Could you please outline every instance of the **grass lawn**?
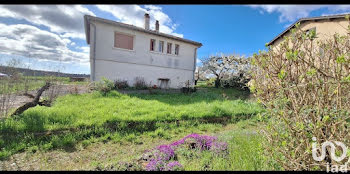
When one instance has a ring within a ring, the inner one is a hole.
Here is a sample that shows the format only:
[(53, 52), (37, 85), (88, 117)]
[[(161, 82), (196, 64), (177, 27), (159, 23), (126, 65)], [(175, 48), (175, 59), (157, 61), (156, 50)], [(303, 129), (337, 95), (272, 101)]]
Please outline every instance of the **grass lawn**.
[[(161, 144), (179, 139), (191, 133), (210, 134), (215, 135), (229, 143), (229, 157), (218, 157), (211, 153), (202, 153), (191, 158), (185, 157), (179, 159), (185, 170), (268, 170), (272, 167), (267, 165), (261, 147), (262, 138), (259, 134), (259, 125), (253, 116), (264, 110), (258, 104), (248, 98), (249, 92), (240, 91), (235, 89), (224, 89), (206, 88), (195, 93), (189, 94), (176, 94), (172, 93), (166, 94), (123, 94), (113, 91), (104, 96), (97, 92), (79, 95), (67, 95), (59, 98), (52, 107), (44, 107), (38, 106), (28, 110), (19, 117), (3, 120), (0, 124), (1, 137), (0, 142), (0, 159), (5, 160), (11, 160), (12, 156), (34, 152), (41, 152), (33, 154), (30, 158), (35, 158), (42, 153), (47, 154), (59, 152), (64, 153), (73, 153), (79, 151), (79, 156), (89, 153), (87, 149), (91, 148), (95, 151), (104, 145), (109, 144), (107, 148), (119, 146), (110, 154), (116, 154), (104, 160), (91, 161), (89, 165), (84, 164), (82, 169), (88, 169), (97, 165), (105, 166), (111, 163), (119, 161), (127, 161), (136, 158), (145, 150)], [(63, 165), (59, 168), (54, 168), (59, 164), (52, 164), (40, 169), (79, 169), (80, 167), (71, 162), (70, 167)], [(242, 129), (247, 125), (250, 129)]]

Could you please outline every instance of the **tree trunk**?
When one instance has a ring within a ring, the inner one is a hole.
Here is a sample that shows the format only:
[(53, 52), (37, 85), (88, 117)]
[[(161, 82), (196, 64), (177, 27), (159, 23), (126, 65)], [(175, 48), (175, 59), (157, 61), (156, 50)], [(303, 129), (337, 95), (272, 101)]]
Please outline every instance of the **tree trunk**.
[(218, 76), (215, 81), (215, 88), (219, 88), (221, 84), (220, 83), (220, 78)]
[(39, 101), (40, 97), (44, 91), (48, 89), (49, 88), (51, 84), (47, 82), (45, 85), (38, 90), (36, 95), (32, 101), (27, 103), (16, 109), (16, 111), (10, 116), (18, 115), (22, 114), (24, 111), (32, 107), (34, 107), (39, 104)]

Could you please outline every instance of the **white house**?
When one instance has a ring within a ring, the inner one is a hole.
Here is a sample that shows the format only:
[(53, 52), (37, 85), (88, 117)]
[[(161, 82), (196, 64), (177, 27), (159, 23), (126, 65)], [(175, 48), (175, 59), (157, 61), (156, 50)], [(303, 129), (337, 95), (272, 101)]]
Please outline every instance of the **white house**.
[(126, 80), (131, 87), (134, 83), (137, 77), (144, 79), (147, 85), (156, 85), (163, 88), (180, 88), (185, 86), (188, 81), (192, 86), (194, 82), (194, 73), (196, 66), (197, 49), (203, 45), (197, 42), (166, 34), (159, 32), (159, 23), (157, 20), (155, 26), (156, 30), (150, 30), (149, 24), (150, 18), (148, 14), (145, 14), (145, 23), (144, 28), (87, 15), (84, 16), (84, 20), (86, 37), (87, 42), (90, 46), (90, 77), (92, 81), (97, 81), (104, 77), (111, 80)]

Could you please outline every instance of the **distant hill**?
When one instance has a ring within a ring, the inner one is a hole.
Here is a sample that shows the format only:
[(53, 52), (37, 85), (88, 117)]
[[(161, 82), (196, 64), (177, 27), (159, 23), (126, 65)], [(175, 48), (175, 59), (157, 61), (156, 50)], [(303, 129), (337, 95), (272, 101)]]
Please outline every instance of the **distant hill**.
[(26, 76), (49, 76), (66, 77), (84, 77), (88, 78), (91, 76), (88, 74), (74, 74), (57, 72), (49, 71), (35, 70), (23, 68), (12, 67), (4, 66), (0, 66), (0, 73), (2, 73), (10, 75), (14, 72), (16, 71), (21, 73)]

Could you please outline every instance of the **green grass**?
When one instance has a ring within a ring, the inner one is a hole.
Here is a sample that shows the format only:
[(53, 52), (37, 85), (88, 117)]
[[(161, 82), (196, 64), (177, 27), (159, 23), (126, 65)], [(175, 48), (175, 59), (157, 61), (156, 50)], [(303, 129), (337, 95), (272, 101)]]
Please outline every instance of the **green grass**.
[[(247, 93), (233, 89), (211, 89), (207, 92), (201, 91), (187, 95), (183, 94), (123, 94), (113, 91), (104, 96), (97, 92), (89, 94), (75, 95), (68, 95), (58, 98), (52, 107), (37, 106), (26, 111), (18, 117), (5, 119), (0, 122), (1, 139), (0, 144), (1, 149), (0, 154), (0, 158), (4, 159), (13, 154), (24, 150), (32, 146), (37, 146), (40, 148), (74, 148), (75, 143), (85, 140), (97, 138), (110, 140), (114, 138), (131, 140), (142, 133), (155, 131), (154, 134), (166, 137), (165, 133), (160, 128), (176, 127), (180, 124), (189, 127), (210, 122), (220, 122), (224, 124), (250, 118), (256, 114), (263, 111), (261, 107), (254, 102), (245, 101), (239, 98), (246, 98)], [(222, 96), (223, 92), (229, 99)]]
[[(121, 94), (115, 91), (108, 93), (106, 97), (97, 92), (91, 94), (75, 95), (69, 95), (58, 98), (53, 107), (38, 106), (25, 112), (22, 116), (20, 120), (16, 120), (16, 125), (11, 128), (21, 131), (33, 131), (52, 130), (66, 128), (70, 128), (98, 126), (102, 126), (108, 123), (128, 122), (147, 123), (163, 121), (189, 120), (207, 118), (219, 118), (226, 117), (234, 119), (239, 119), (252, 116), (262, 111), (262, 109), (257, 103), (246, 101), (240, 99), (232, 100), (221, 97), (219, 90), (212, 89), (210, 92), (199, 92), (188, 95), (182, 94), (155, 94), (151, 95), (145, 94)], [(238, 92), (231, 90), (226, 90), (227, 95), (235, 96)]]
[[(130, 143), (142, 147), (158, 146), (160, 142), (170, 142), (181, 138), (191, 133), (208, 134), (215, 134), (229, 144), (229, 156), (223, 157), (207, 152), (202, 153), (190, 158), (180, 156), (179, 161), (184, 164), (185, 170), (269, 170), (273, 168), (262, 154), (261, 142), (264, 141), (261, 135), (254, 133), (257, 125), (254, 115), (264, 111), (256, 102), (249, 100), (249, 92), (232, 89), (206, 88), (191, 94), (172, 93), (140, 94), (136, 93), (130, 94), (121, 94), (116, 91), (110, 92), (105, 96), (98, 92), (86, 94), (60, 96), (51, 107), (45, 107), (39, 106), (29, 109), (19, 116), (5, 119), (0, 122), (0, 159), (4, 160), (13, 154), (26, 151), (32, 153), (39, 151), (45, 152), (60, 149), (67, 151), (76, 151), (79, 146), (85, 148), (99, 142), (104, 142), (120, 143), (122, 148), (118, 150), (127, 152), (130, 147)], [(132, 160), (138, 157), (143, 150), (139, 149), (139, 154), (127, 155), (118, 161)], [(151, 146), (148, 142), (158, 141)], [(232, 124), (234, 129), (228, 129)]]
[[(261, 143), (263, 140), (262, 136), (258, 134), (254, 134), (250, 131), (244, 130), (239, 130), (235, 131), (229, 132), (222, 135), (218, 137), (227, 141), (228, 143), (228, 153), (226, 156), (217, 154), (210, 151), (205, 151), (201, 152), (197, 155), (191, 158), (185, 157), (180, 158), (181, 164), (184, 164), (184, 170), (211, 170), (220, 171), (224, 170), (228, 171), (247, 170), (253, 171), (260, 170), (271, 170), (274, 168), (268, 163), (268, 159), (263, 155), (263, 147)], [(224, 136), (228, 136), (230, 138), (221, 138)]]
[(197, 81), (196, 87), (205, 88), (209, 88), (214, 86), (209, 86), (207, 85), (207, 81)]

